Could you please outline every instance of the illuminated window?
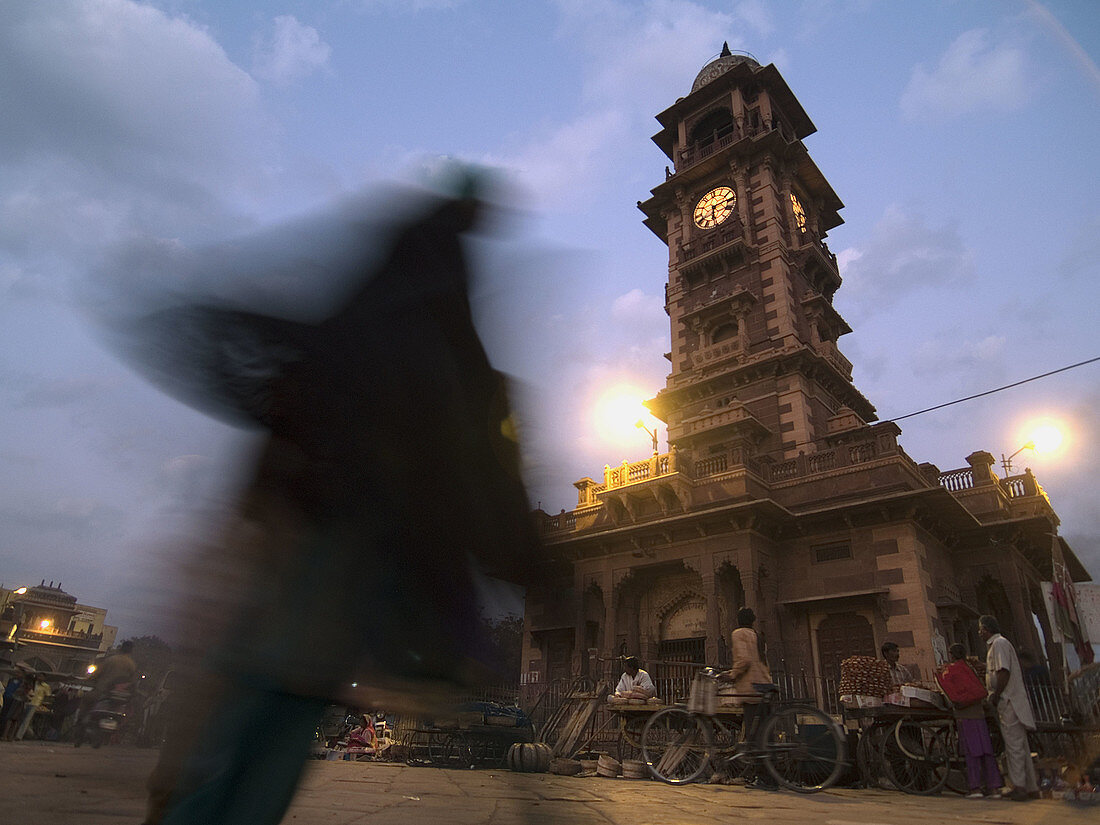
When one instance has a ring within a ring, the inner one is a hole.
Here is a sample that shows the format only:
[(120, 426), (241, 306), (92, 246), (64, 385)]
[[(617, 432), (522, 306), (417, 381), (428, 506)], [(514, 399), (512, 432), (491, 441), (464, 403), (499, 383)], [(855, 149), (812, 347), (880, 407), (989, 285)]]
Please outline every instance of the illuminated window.
[(801, 232), (806, 232), (806, 224), (807, 222), (805, 210), (795, 194), (791, 192), (790, 199), (796, 224)]

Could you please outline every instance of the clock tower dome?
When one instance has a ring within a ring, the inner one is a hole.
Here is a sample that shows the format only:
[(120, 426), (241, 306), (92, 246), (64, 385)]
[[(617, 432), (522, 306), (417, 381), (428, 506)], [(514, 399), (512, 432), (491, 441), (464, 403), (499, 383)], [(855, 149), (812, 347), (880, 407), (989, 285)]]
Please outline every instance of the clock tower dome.
[(838, 350), (837, 339), (851, 330), (832, 304), (840, 280), (836, 259), (825, 243), (826, 232), (843, 222), (837, 212), (844, 206), (810, 157), (802, 141), (816, 129), (774, 65), (762, 66), (748, 54), (735, 54), (724, 44), (721, 54), (702, 68), (689, 94), (656, 117), (662, 128), (652, 139), (675, 164), (640, 208), (646, 216), (645, 223), (669, 248), (666, 308), (671, 324), (671, 370), (665, 387), (647, 406), (668, 425), (669, 442), (681, 458), (707, 475), (763, 458), (777, 461), (813, 450), (814, 441), (875, 419), (874, 408), (851, 384), (851, 365)]

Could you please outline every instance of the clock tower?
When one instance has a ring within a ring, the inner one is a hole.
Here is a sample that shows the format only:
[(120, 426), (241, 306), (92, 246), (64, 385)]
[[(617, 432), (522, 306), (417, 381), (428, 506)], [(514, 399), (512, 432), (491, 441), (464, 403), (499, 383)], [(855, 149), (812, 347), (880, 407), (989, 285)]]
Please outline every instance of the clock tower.
[(645, 223), (669, 248), (666, 308), (671, 324), (671, 369), (666, 385), (647, 406), (668, 425), (669, 441), (683, 462), (694, 462), (696, 471), (708, 474), (759, 460), (779, 461), (813, 450), (814, 441), (875, 419), (874, 407), (851, 384), (851, 365), (838, 350), (837, 339), (851, 330), (833, 306), (833, 296), (841, 282), (836, 261), (824, 241), (828, 231), (842, 222), (837, 211), (844, 206), (808, 154), (802, 141), (816, 129), (774, 65), (763, 66), (746, 54), (733, 54), (725, 44), (720, 55), (701, 69), (689, 94), (656, 117), (663, 127), (652, 139), (674, 163), (666, 178), (639, 207), (646, 215)]

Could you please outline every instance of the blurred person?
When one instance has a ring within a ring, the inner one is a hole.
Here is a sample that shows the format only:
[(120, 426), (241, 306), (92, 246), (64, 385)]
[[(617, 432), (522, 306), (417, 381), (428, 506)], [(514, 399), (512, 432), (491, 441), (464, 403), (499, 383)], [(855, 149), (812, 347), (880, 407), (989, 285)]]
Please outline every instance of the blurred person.
[(1005, 797), (1015, 801), (1025, 801), (1039, 797), (1039, 788), (1027, 733), (1036, 728), (1033, 712), (1026, 692), (1020, 663), (1012, 644), (1002, 635), (996, 617), (984, 615), (978, 619), (978, 634), (987, 645), (986, 676), (990, 704), (996, 708), (1004, 743), (1009, 778), (1013, 788)]
[(47, 703), (52, 693), (51, 688), (44, 678), (36, 674), (34, 686), (30, 693), (23, 713), (23, 717), (14, 738), (19, 741), (24, 738), (36, 715)]
[(1025, 648), (1017, 652), (1019, 661), (1022, 670), (1024, 683), (1027, 687), (1039, 686), (1050, 687), (1052, 683), (1049, 668), (1033, 654)]
[(0, 740), (9, 740), (13, 737), (16, 727), (20, 721), (35, 680), (33, 675), (17, 672), (12, 674), (5, 688), (3, 709), (0, 713)]
[(522, 482), (503, 379), (490, 365), (472, 322), (461, 237), (473, 227), (482, 209), (469, 179), (457, 197), (433, 200), (386, 240), (386, 254), (358, 262), (343, 303), (317, 323), (286, 320), (215, 304), (191, 304), (160, 311), (135, 327), (135, 356), (152, 378), (193, 405), (264, 433), (248, 483), (217, 537), (191, 567), (196, 583), (188, 588), (192, 620), (183, 637), (208, 640), (181, 681), (160, 760), (151, 777), (147, 823), (278, 823), (289, 804), (327, 700), (363, 706), (378, 703), (348, 692), (352, 681), (387, 694), (387, 707), (430, 705), (431, 697), (485, 680), (488, 647), (481, 633), (472, 565), (516, 582), (531, 565), (536, 539)]
[[(732, 683), (732, 687), (743, 708), (742, 729), (742, 740), (749, 741), (756, 734), (761, 697), (755, 686), (772, 683), (772, 677), (765, 661), (763, 641), (754, 628), (756, 614), (750, 607), (742, 607), (737, 614), (738, 627), (731, 632), (731, 669), (720, 675), (721, 679)], [(757, 771), (750, 768), (750, 787), (775, 791), (777, 784), (765, 771)]]
[(90, 676), (91, 690), (84, 694), (80, 702), (77, 724), (82, 724), (96, 704), (118, 685), (126, 684), (128, 689), (132, 689), (137, 673), (137, 665), (131, 654), (134, 646), (132, 641), (128, 640), (121, 643), (116, 651), (108, 655), (97, 663), (94, 671)]
[(963, 702), (953, 702), (960, 747), (965, 757), (969, 791), (968, 798), (977, 799), (995, 794), (1003, 784), (1003, 779), (997, 765), (983, 703), (986, 692), (981, 685), (981, 681), (967, 661), (964, 645), (955, 643), (948, 649), (952, 661), (943, 669), (943, 677), (952, 683), (962, 686), (973, 693), (973, 698)]
[(80, 703), (79, 697), (74, 689), (70, 687), (62, 687), (54, 697), (51, 710), (51, 716), (47, 738), (53, 741), (63, 741), (68, 735), (71, 729), (74, 717)]

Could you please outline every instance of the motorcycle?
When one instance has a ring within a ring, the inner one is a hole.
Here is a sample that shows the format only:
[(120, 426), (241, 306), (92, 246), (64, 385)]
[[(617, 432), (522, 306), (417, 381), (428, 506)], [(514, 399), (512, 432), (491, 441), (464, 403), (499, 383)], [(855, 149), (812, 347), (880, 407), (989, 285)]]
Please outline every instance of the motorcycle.
[(131, 697), (131, 688), (129, 684), (120, 684), (114, 686), (95, 702), (84, 718), (78, 720), (74, 733), (74, 746), (79, 747), (86, 741), (94, 748), (99, 748), (121, 729), (128, 711)]

